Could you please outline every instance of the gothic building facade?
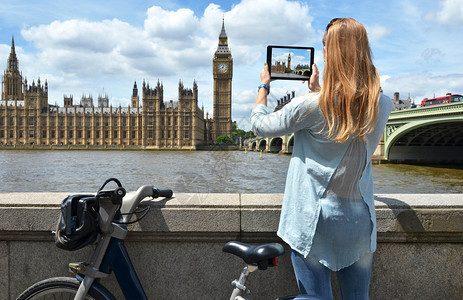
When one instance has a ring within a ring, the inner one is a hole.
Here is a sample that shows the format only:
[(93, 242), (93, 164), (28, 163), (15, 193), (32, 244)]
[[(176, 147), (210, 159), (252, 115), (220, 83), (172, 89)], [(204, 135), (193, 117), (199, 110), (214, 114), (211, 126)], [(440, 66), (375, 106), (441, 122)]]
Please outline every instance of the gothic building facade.
[[(48, 84), (46, 80), (44, 84), (39, 79), (29, 84), (20, 72), (13, 38), (7, 68), (4, 73), (2, 83), (2, 96), (0, 102), (0, 145), (121, 145), (142, 146), (148, 148), (170, 148), (195, 149), (199, 146), (213, 143), (217, 137), (223, 134), (231, 135), (231, 96), (232, 64), (231, 53), (228, 48), (228, 42), (223, 22), (219, 40), (219, 44), (213, 59), (214, 73), (213, 117), (203, 113), (205, 109), (198, 106), (198, 87), (195, 81), (192, 89), (186, 88), (180, 80), (178, 87), (178, 101), (164, 101), (163, 85), (159, 81), (153, 88), (144, 80), (140, 92), (135, 81), (132, 92), (131, 103), (128, 107), (115, 107), (111, 106), (107, 95), (98, 95), (98, 106), (95, 106), (91, 95), (83, 95), (79, 104), (74, 102), (73, 96), (64, 96), (64, 107), (48, 104)], [(227, 64), (224, 72), (222, 65)]]
[(271, 71), (274, 73), (286, 73), (291, 72), (291, 56), (289, 52), (288, 55), (287, 62), (276, 61), (271, 67)]

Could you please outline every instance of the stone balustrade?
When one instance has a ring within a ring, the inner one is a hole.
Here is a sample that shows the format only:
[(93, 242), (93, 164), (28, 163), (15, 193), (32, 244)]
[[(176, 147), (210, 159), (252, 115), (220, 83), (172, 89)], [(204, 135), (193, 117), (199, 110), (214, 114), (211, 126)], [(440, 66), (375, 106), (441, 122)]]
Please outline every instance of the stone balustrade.
[[(231, 239), (252, 243), (262, 243), (280, 241), (276, 235), (282, 198), (282, 194), (175, 194), (174, 198), (146, 203), (152, 207), (150, 213), (139, 223), (131, 225), (126, 245), (149, 299), (228, 299), (232, 289), (230, 282), (239, 276), (244, 263), (237, 258), (222, 252), (222, 245)], [(375, 255), (370, 293), (372, 299), (463, 299), (463, 196), (457, 194), (435, 195), (407, 195), (389, 194), (376, 196), (376, 207), (378, 230), (378, 249)], [(15, 299), (19, 293), (35, 282), (50, 277), (73, 275), (67, 271), (68, 262), (85, 261), (90, 249), (86, 248), (73, 252), (68, 252), (55, 247), (52, 233), (58, 220), (60, 202), (68, 194), (60, 193), (0, 193), (0, 267), (3, 271), (0, 276), (0, 299)], [(253, 273), (247, 283), (255, 299), (272, 299), (297, 292), (290, 259), (288, 253), (279, 260), (279, 267)], [(101, 282), (119, 298), (123, 299), (114, 279), (113, 275)], [(334, 278), (335, 299), (340, 299)]]

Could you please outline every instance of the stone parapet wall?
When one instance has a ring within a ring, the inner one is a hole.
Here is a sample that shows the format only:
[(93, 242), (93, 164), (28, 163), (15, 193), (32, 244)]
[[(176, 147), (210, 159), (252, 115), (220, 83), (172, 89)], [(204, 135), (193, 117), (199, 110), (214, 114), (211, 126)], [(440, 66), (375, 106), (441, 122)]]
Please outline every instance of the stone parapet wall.
[[(221, 251), (223, 245), (230, 240), (238, 240), (251, 243), (262, 243), (280, 241), (276, 235), (282, 198), (282, 194), (175, 194), (173, 199), (148, 202), (152, 209), (142, 221), (131, 225), (126, 245), (149, 299), (228, 299), (232, 290), (231, 281), (237, 278), (244, 264), (241, 260)], [(378, 248), (374, 260), (371, 288), (371, 299), (463, 299), (463, 196), (455, 194), (443, 195), (376, 195), (376, 208), (378, 231)], [(0, 299), (15, 299), (21, 291), (41, 279), (59, 276), (73, 276), (67, 270), (67, 263), (86, 260), (90, 249), (86, 248), (73, 252), (68, 252), (55, 247), (52, 234), (58, 219), (60, 201), (68, 195), (64, 193), (0, 193), (0, 267), (3, 271), (0, 276)], [(248, 282), (254, 299), (270, 299), (285, 295), (298, 293), (288, 252), (279, 261), (279, 267), (253, 273)], [(102, 281), (118, 298), (123, 299), (114, 278), (110, 277)], [(336, 299), (340, 299), (336, 289)]]

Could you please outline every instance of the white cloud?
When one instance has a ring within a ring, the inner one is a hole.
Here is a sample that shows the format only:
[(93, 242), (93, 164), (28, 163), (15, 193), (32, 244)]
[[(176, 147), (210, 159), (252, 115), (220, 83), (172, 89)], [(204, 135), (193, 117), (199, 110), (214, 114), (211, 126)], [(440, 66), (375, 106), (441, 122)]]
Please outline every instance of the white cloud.
[(375, 42), (379, 41), (390, 33), (390, 29), (387, 28), (387, 27), (379, 25), (373, 25), (371, 26), (365, 26), (366, 30), (367, 30), (368, 36), (370, 42)]
[(153, 6), (147, 10), (147, 18), (144, 23), (144, 29), (149, 36), (158, 39), (163, 39), (181, 41), (187, 40), (191, 42), (191, 38), (199, 27), (199, 22), (193, 11), (189, 9), (183, 8), (176, 11), (167, 11), (158, 6)]
[(55, 21), (48, 25), (41, 25), (22, 30), (21, 34), (26, 40), (34, 42), (39, 49), (55, 48), (60, 49), (66, 49), (74, 52), (97, 53), (110, 53), (117, 45), (118, 32), (123, 31), (123, 27), (131, 25), (115, 19), (111, 21), (107, 20), (100, 22), (90, 22), (83, 20), (68, 20), (63, 22)]
[(409, 92), (411, 97), (417, 103), (424, 98), (431, 98), (435, 95), (436, 97), (445, 95), (447, 93), (454, 93), (459, 94), (463, 93), (463, 74), (434, 75), (428, 72), (422, 72), (418, 73), (414, 73), (397, 76), (391, 76), (385, 75), (381, 76), (381, 85), (386, 95), (392, 96), (394, 92), (401, 92), (401, 98), (407, 98)]
[(436, 22), (450, 29), (457, 29), (463, 27), (463, 0), (445, 0), (439, 2), (439, 9), (437, 12), (433, 12), (429, 13), (425, 16), (425, 20), (432, 22)]
[[(140, 85), (143, 79), (153, 83), (159, 79), (164, 85), (165, 98), (176, 100), (178, 80), (184, 81), (187, 88), (195, 80), (199, 83), (200, 101), (208, 111), (212, 103), (212, 80), (211, 67), (213, 55), (216, 50), (223, 17), (234, 62), (233, 99), (233, 115), (237, 114), (248, 115), (255, 99), (255, 90), (249, 91), (249, 72), (255, 72), (255, 79), (257, 84), (261, 66), (265, 60), (265, 53), (267, 44), (310, 45), (319, 38), (313, 28), (309, 6), (304, 2), (281, 0), (243, 0), (227, 10), (213, 3), (209, 4), (202, 14), (187, 8), (169, 10), (159, 6), (152, 6), (146, 10), (145, 18), (139, 27), (116, 18), (98, 21), (83, 19), (63, 19), (46, 24), (25, 25), (21, 32), (23, 38), (36, 48), (36, 53), (24, 53), (19, 56), (21, 69), (30, 82), (40, 76), (42, 80), (47, 79), (49, 86), (49, 102), (62, 105), (62, 94), (81, 95), (91, 93), (95, 97), (105, 89), (110, 95), (111, 102), (126, 103), (134, 80)], [(0, 52), (9, 53), (9, 47), (2, 45)]]

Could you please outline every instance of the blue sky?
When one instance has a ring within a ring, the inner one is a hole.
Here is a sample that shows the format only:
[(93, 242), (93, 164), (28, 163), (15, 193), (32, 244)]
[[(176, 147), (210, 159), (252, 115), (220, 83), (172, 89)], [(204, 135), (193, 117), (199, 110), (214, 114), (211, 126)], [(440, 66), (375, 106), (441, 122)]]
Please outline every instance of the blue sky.
[[(425, 97), (441, 96), (448, 92), (463, 94), (463, 0), (432, 0), (346, 1), (340, 0), (310, 1), (262, 0), (223, 1), (143, 1), (139, 0), (63, 1), (2, 0), (0, 12), (0, 68), (5, 69), (11, 45), (11, 39), (14, 35), (20, 70), (29, 83), (38, 78), (49, 83), (49, 103), (63, 104), (63, 95), (73, 95), (75, 102), (80, 102), (82, 95), (92, 94), (95, 101), (99, 94), (108, 93), (113, 106), (128, 106), (134, 81), (141, 85), (144, 79), (153, 86), (159, 80), (164, 84), (164, 100), (176, 100), (179, 79), (190, 89), (196, 79), (199, 89), (199, 104), (212, 113), (212, 59), (217, 46), (223, 16), (234, 61), (234, 72), (232, 98), (232, 113), (240, 128), (249, 129), (247, 118), (252, 108), (260, 81), (259, 74), (265, 60), (266, 45), (273, 44), (315, 47), (315, 60), (319, 68), (323, 68), (322, 46), (321, 41), (326, 24), (334, 17), (354, 17), (367, 28), (376, 66), (381, 76), (381, 84), (385, 94), (392, 97), (394, 92), (400, 92), (400, 99), (412, 98), (417, 103)], [(270, 106), (287, 93), (294, 90), (299, 95), (307, 92), (307, 86), (299, 82), (273, 81)]]

